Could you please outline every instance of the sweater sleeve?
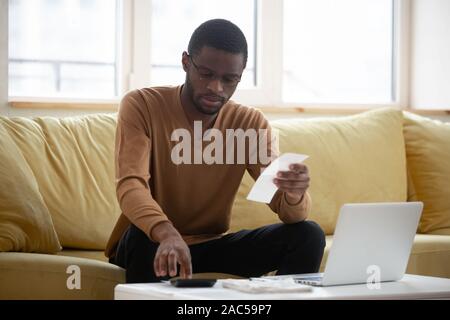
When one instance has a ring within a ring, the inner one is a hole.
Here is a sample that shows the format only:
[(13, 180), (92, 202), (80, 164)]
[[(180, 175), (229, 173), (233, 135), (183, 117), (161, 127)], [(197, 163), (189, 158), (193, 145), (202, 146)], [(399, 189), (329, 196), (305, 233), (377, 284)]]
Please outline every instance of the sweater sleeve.
[[(281, 221), (285, 223), (293, 223), (305, 220), (311, 209), (311, 198), (308, 192), (306, 191), (298, 203), (290, 203), (287, 201), (285, 192), (278, 190), (275, 194), (270, 203), (268, 204), (272, 211), (278, 214)], [(254, 180), (256, 181), (263, 170), (275, 159), (279, 156), (279, 141), (275, 131), (271, 127), (269, 123), (262, 114), (260, 114), (257, 127), (260, 128), (267, 129), (267, 136), (265, 141), (267, 141), (267, 158), (269, 159), (269, 163), (264, 164), (259, 157), (256, 164), (247, 165), (247, 170)], [(261, 139), (260, 135), (258, 138)]]
[(116, 192), (117, 198), (121, 209), (124, 215), (136, 226), (148, 235), (153, 242), (151, 235), (152, 229), (158, 224), (169, 220), (152, 196), (149, 184), (149, 179), (151, 178), (150, 167), (150, 163), (152, 147), (151, 140), (151, 134), (149, 116), (145, 111), (145, 102), (136, 90), (126, 95), (121, 102), (118, 115), (115, 143), (115, 158)]

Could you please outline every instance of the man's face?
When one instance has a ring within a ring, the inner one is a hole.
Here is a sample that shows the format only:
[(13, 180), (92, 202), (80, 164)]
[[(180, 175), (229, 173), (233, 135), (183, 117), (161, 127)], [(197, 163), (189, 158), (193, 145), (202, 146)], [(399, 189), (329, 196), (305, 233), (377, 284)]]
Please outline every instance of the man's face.
[(242, 75), (244, 68), (244, 54), (235, 54), (205, 46), (201, 50), (199, 54), (189, 55), (184, 51), (182, 60), (183, 67), (186, 72), (186, 78), (185, 85), (190, 98), (197, 110), (202, 113), (207, 114), (216, 114), (231, 97), (235, 91)]

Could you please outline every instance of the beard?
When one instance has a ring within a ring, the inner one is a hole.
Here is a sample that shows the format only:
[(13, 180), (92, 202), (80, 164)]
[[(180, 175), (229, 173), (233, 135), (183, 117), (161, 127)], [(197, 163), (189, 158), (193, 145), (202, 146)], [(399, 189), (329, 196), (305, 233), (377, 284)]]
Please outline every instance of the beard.
[(186, 78), (185, 83), (186, 90), (191, 101), (198, 112), (209, 115), (213, 115), (218, 113), (223, 106), (223, 105), (229, 100), (223, 97), (219, 97), (214, 95), (214, 99), (217, 100), (213, 105), (207, 104), (209, 103), (204, 103), (204, 97), (211, 97), (211, 94), (202, 94), (196, 95), (193, 88), (192, 83), (189, 78), (188, 74), (186, 74)]

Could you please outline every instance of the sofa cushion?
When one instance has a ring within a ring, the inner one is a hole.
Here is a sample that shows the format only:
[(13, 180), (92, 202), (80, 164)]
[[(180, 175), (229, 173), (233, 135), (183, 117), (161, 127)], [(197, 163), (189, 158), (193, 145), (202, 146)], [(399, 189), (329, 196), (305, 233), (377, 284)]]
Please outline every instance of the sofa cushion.
[[(117, 284), (125, 282), (125, 270), (112, 264), (90, 259), (43, 254), (5, 252), (0, 254), (0, 299), (113, 299), (114, 295), (114, 289)], [(67, 284), (73, 283), (69, 277), (73, 277), (75, 273), (68, 266), (78, 266), (80, 271), (80, 289), (75, 288), (69, 289)]]
[[(340, 208), (344, 203), (361, 202), (391, 202), (407, 200), (407, 187), (405, 149), (402, 129), (403, 121), (401, 111), (393, 109), (379, 109), (351, 116), (335, 118), (297, 119), (287, 119), (272, 121), (272, 127), (279, 131), (280, 153), (291, 152), (306, 154), (310, 156), (305, 162), (309, 168), (311, 180), (309, 192), (312, 198), (312, 211), (309, 218), (319, 223), (327, 234), (333, 234)], [(254, 182), (248, 174), (246, 174), (238, 192), (234, 205), (231, 226), (232, 231), (244, 228), (253, 228), (266, 224), (278, 222), (278, 218), (267, 205), (246, 200), (247, 195)]]
[[(120, 212), (115, 193), (114, 176), (114, 141), (116, 122), (116, 115), (95, 114), (85, 116), (61, 118), (47, 117), (26, 118), (22, 117), (3, 119), (10, 136), (18, 147), (36, 179), (40, 193), (51, 215), (60, 241), (63, 247), (103, 250)], [(18, 184), (17, 188), (22, 188), (22, 184)]]
[(1, 185), (0, 190), (0, 251), (16, 251), (31, 252), (52, 253), (58, 251), (61, 247), (49, 212), (39, 191), (38, 185), (34, 175), (23, 156), (20, 150), (11, 138), (3, 124), (4, 124), (3, 117), (0, 117), (0, 181)]
[(450, 278), (450, 236), (444, 235), (416, 234), (407, 269), (407, 273), (415, 274), (438, 277)]
[(419, 232), (424, 233), (443, 234), (450, 235), (450, 123), (446, 123), (405, 112), (404, 129), (407, 157), (407, 162), (414, 190), (411, 200), (418, 200), (424, 202), (424, 209), (419, 226)]
[[(440, 235), (436, 235), (416, 234), (406, 270), (406, 273), (411, 274), (449, 278), (450, 278), (450, 236)], [(320, 272), (324, 272), (325, 267), (329, 252), (333, 242), (333, 236), (326, 236), (326, 247), (320, 268)]]
[(105, 256), (104, 251), (100, 250), (81, 250), (69, 249), (65, 249), (61, 251), (56, 253), (57, 255), (62, 256), (74, 257), (90, 259), (106, 262), (108, 262), (108, 258)]

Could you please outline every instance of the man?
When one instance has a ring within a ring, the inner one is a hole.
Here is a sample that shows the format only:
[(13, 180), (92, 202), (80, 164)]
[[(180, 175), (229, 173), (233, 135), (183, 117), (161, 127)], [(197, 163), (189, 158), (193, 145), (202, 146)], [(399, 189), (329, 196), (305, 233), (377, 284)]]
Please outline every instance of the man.
[[(261, 113), (255, 109), (239, 105), (230, 100), (240, 80), (247, 61), (247, 44), (244, 34), (237, 26), (226, 20), (216, 19), (201, 24), (194, 32), (190, 40), (187, 52), (183, 52), (182, 65), (187, 77), (183, 86), (146, 88), (130, 92), (122, 99), (118, 115), (116, 138), (116, 188), (118, 200), (123, 213), (117, 222), (107, 246), (106, 253), (111, 262), (125, 268), (127, 282), (152, 282), (178, 275), (187, 279), (195, 272), (216, 272), (233, 274), (246, 277), (259, 276), (276, 269), (279, 274), (318, 272), (325, 244), (323, 231), (316, 223), (306, 220), (310, 207), (308, 168), (302, 164), (293, 164), (289, 171), (279, 172), (274, 182), (278, 189), (269, 206), (279, 217), (282, 223), (227, 234), (233, 200), (246, 169), (256, 180), (267, 163), (249, 161), (251, 151), (245, 150), (245, 162), (205, 161), (194, 151), (193, 162), (191, 150), (176, 150), (178, 133), (192, 134), (193, 140), (188, 145), (198, 149), (206, 145), (205, 136), (212, 132), (226, 135), (229, 130), (270, 130), (270, 125)], [(216, 157), (222, 151), (232, 155), (227, 159), (236, 160), (236, 147), (227, 144), (223, 150), (216, 150)], [(268, 138), (269, 158), (273, 159), (278, 156), (275, 144)], [(198, 135), (199, 123), (202, 128)]]

